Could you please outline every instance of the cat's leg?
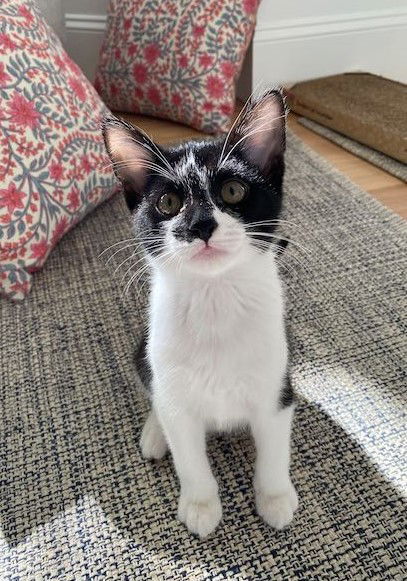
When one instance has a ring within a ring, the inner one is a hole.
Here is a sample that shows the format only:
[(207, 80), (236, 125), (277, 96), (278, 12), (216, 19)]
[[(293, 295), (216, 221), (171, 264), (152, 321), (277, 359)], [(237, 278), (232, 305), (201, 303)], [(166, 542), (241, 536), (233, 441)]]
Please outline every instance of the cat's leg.
[(168, 446), (160, 423), (153, 406), (143, 427), (143, 428), (140, 440), (140, 445), (143, 458), (152, 459), (160, 459), (164, 457), (168, 450)]
[(252, 422), (251, 426), (256, 446), (257, 452), (254, 485), (256, 497), (256, 506), (258, 514), (271, 526), (280, 529), (286, 526), (291, 522), (294, 513), (298, 506), (298, 501), (296, 492), (289, 475), (291, 426), (294, 408), (294, 404), (285, 405), (284, 400), (274, 412), (259, 410)]
[(202, 538), (208, 535), (216, 528), (222, 517), (222, 510), (218, 492), (218, 486), (210, 467), (206, 452), (205, 427), (202, 420), (191, 416), (184, 410), (177, 410), (176, 414), (168, 412), (163, 405), (159, 407), (159, 417), (168, 441), (181, 488), (178, 509), (178, 519), (185, 524), (190, 532), (197, 534)]

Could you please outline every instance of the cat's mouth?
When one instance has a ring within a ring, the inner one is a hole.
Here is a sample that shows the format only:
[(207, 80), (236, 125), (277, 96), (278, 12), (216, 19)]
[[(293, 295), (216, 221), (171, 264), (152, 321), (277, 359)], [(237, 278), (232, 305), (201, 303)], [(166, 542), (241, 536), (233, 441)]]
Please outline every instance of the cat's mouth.
[(192, 255), (192, 259), (196, 260), (205, 261), (212, 260), (223, 256), (228, 253), (223, 249), (209, 243), (202, 246)]

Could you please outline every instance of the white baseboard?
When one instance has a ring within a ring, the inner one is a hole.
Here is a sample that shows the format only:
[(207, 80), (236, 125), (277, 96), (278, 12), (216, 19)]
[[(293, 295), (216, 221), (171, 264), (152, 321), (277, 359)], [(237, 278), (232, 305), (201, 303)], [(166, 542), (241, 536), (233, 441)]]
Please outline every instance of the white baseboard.
[[(407, 68), (405, 64), (407, 29), (407, 7), (402, 9), (356, 12), (334, 16), (297, 18), (272, 22), (258, 22), (253, 42), (252, 57), (252, 85), (262, 82), (268, 84), (288, 84), (306, 79), (349, 71), (364, 70), (392, 78), (407, 83)], [(103, 33), (106, 27), (106, 14), (66, 13), (65, 20), (67, 49), (89, 78), (93, 77)], [(245, 71), (245, 85), (250, 86), (250, 75)]]
[(405, 9), (356, 12), (348, 14), (340, 14), (333, 16), (309, 17), (297, 18), (267, 23), (258, 22), (254, 39), (255, 43), (266, 42), (276, 42), (283, 39), (292, 40), (310, 37), (325, 36), (348, 33), (363, 32), (381, 29), (399, 28), (407, 25), (407, 6)]
[(70, 56), (81, 68), (89, 79), (93, 81), (98, 60), (100, 47), (103, 39), (107, 19), (105, 14), (69, 13), (65, 13), (65, 46)]
[(65, 13), (65, 26), (68, 31), (104, 31), (106, 27), (106, 23), (107, 17), (103, 14), (70, 13)]

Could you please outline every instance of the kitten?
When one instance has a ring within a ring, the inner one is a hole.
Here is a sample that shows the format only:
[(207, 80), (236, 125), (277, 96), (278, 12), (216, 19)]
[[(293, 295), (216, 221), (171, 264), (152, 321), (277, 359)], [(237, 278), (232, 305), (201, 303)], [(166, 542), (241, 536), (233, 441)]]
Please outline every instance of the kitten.
[(151, 267), (152, 283), (150, 299), (147, 356), (152, 372), (152, 408), (142, 431), (141, 448), (144, 457), (159, 459), (170, 449), (180, 483), (178, 517), (190, 531), (204, 537), (212, 532), (221, 520), (222, 512), (217, 485), (206, 454), (205, 437), (209, 430), (226, 430), (249, 424), (253, 434), (257, 451), (254, 482), (257, 511), (269, 525), (279, 529), (289, 524), (297, 507), (297, 496), (289, 475), (290, 435), (294, 407), (293, 396), (287, 376), (287, 345), (285, 333), (283, 295), (276, 262), (278, 237), (275, 233), (281, 208), (285, 141), (285, 106), (280, 91), (270, 90), (247, 104), (228, 136), (216, 139), (186, 143), (165, 149), (154, 144), (144, 133), (116, 119), (106, 119), (103, 129), (106, 145), (133, 215), (134, 232), (141, 240)]

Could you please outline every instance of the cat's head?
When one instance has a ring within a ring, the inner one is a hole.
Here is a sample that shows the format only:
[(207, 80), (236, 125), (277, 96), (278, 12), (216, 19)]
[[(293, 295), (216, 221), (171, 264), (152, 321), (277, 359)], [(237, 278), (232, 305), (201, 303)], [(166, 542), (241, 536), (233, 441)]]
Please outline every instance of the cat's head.
[(122, 182), (128, 207), (133, 214), (135, 233), (157, 266), (210, 275), (221, 272), (240, 262), (249, 260), (255, 254), (266, 250), (278, 240), (273, 234), (281, 210), (284, 163), (286, 110), (281, 91), (271, 90), (248, 102), (228, 135), (217, 139), (187, 142), (174, 147), (162, 148), (141, 131), (119, 120), (110, 118), (105, 121), (103, 130), (106, 145), (117, 175)]

